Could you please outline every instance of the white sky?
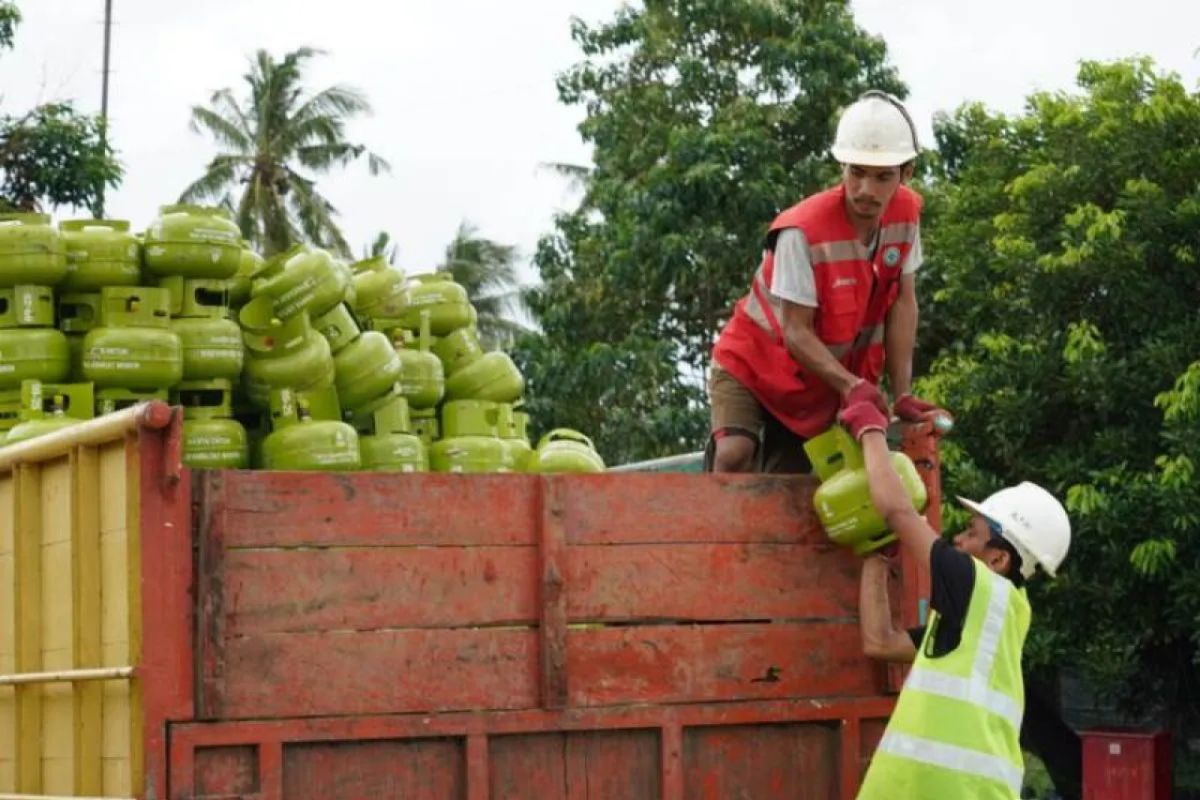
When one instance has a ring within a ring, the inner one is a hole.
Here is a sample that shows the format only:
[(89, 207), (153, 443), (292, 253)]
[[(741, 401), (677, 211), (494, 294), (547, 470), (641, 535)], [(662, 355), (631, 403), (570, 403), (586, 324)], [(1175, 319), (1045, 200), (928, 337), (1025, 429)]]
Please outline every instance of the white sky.
[[(329, 51), (311, 70), (310, 86), (347, 83), (366, 91), (376, 114), (351, 125), (351, 137), (383, 155), (394, 165), (392, 174), (370, 179), (363, 165), (321, 180), (320, 187), (342, 212), (343, 229), (356, 250), (384, 229), (401, 245), (401, 264), (410, 271), (426, 271), (435, 264), (461, 218), (471, 219), (489, 237), (518, 245), (527, 259), (556, 212), (575, 201), (561, 179), (538, 166), (547, 161), (586, 163), (590, 157), (575, 130), (583, 112), (557, 104), (554, 76), (580, 57), (568, 34), (571, 15), (594, 21), (611, 17), (620, 0), (214, 0), (114, 0), (113, 74), (110, 99), (111, 137), (128, 171), (122, 186), (108, 198), (108, 216), (130, 219), (139, 229), (201, 172), (216, 145), (188, 130), (189, 108), (225, 85), (240, 92), (249, 54), (262, 47), (277, 55), (304, 44)], [(1071, 88), (1078, 60), (1150, 55), (1164, 68), (1179, 72), (1193, 90), (1200, 75), (1200, 3), (1195, 0), (929, 0), (853, 0), (860, 25), (887, 38), (892, 60), (911, 89), (910, 108), (930, 145), (930, 116), (974, 98), (1002, 111), (1017, 111), (1032, 90)], [(41, 101), (74, 98), (84, 110), (99, 110), (103, 0), (18, 0), (24, 16), (15, 51), (0, 55), (0, 112), (15, 113)]]

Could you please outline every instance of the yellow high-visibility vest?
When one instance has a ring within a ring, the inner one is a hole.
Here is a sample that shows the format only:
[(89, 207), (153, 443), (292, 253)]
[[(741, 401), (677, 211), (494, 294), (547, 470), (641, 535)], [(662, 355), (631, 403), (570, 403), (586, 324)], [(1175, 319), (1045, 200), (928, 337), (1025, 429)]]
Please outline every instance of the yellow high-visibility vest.
[(1024, 763), (1019, 738), (1025, 700), (1020, 657), (1032, 614), (1024, 589), (1015, 589), (1009, 580), (992, 572), (979, 560), (973, 559), (975, 579), (960, 643), (956, 649), (942, 657), (930, 658), (938, 621), (936, 611), (932, 614), (920, 650), (860, 789), (858, 800), (1014, 800), (1020, 796)]

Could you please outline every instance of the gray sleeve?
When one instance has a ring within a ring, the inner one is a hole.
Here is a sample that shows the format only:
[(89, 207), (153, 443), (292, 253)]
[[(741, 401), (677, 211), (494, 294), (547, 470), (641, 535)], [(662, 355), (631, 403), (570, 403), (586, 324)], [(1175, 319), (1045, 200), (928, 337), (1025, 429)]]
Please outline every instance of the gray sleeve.
[(801, 305), (815, 308), (819, 305), (808, 244), (804, 235), (798, 228), (788, 228), (781, 231), (776, 240), (774, 255), (774, 269), (770, 288), (771, 294), (777, 298)]
[(909, 254), (902, 270), (902, 274), (907, 275), (916, 273), (923, 261), (923, 254), (919, 227)]

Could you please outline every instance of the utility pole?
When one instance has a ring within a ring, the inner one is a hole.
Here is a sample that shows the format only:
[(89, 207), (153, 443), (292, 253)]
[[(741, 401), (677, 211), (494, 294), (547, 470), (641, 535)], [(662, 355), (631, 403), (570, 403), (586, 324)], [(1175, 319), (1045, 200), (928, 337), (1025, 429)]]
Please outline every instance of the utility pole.
[[(107, 152), (108, 105), (109, 91), (110, 57), (112, 17), (112, 0), (105, 0), (104, 35), (102, 77), (102, 91), (100, 121), (100, 144), (102, 156)], [(105, 194), (105, 184), (102, 180), (99, 187), (96, 217), (104, 218)]]

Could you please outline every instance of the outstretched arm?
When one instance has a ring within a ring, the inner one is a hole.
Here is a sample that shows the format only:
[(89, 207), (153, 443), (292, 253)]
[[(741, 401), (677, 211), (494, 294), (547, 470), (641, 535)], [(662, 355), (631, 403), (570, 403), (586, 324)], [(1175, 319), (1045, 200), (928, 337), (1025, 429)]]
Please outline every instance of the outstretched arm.
[(876, 427), (862, 431), (860, 437), (872, 501), (889, 529), (896, 534), (902, 545), (919, 564), (928, 569), (931, 549), (938, 536), (921, 515), (914, 510), (912, 503), (892, 465), (884, 432)]

